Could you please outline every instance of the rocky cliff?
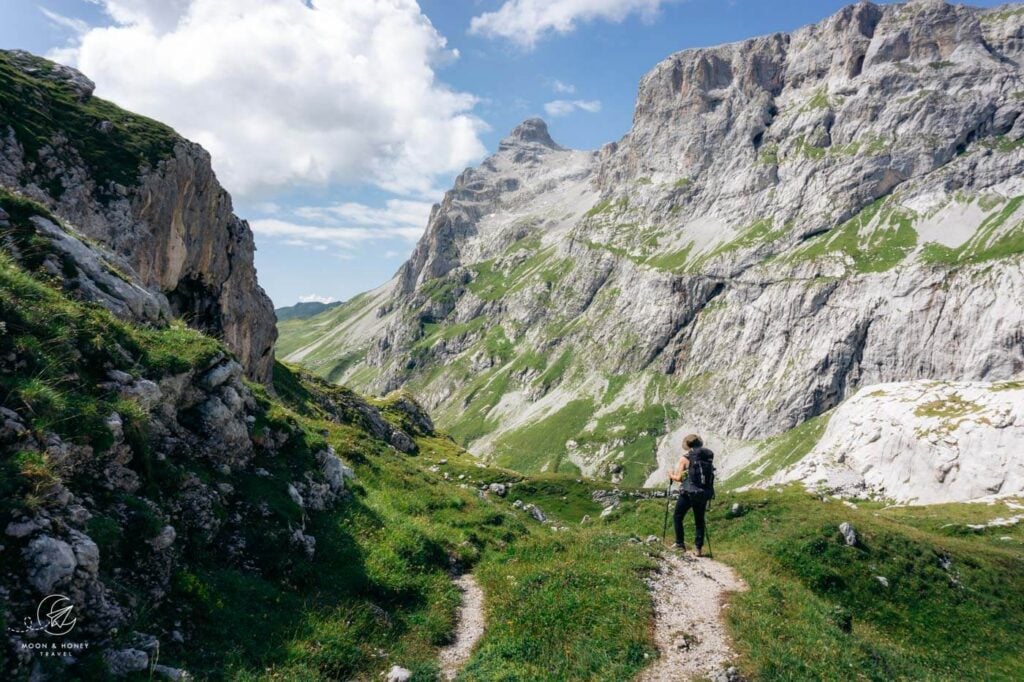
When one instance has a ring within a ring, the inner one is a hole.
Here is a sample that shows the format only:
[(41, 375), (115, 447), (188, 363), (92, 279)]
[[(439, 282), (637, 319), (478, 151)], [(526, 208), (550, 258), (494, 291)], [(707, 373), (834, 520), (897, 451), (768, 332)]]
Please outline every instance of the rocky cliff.
[(991, 382), (1013, 379), (1024, 372), (1024, 180), (1024, 9), (1015, 4), (987, 11), (926, 0), (884, 7), (862, 2), (801, 30), (671, 55), (641, 80), (632, 129), (619, 141), (592, 153), (559, 148), (539, 119), (521, 124), (480, 167), (466, 170), (432, 213), (424, 239), (392, 283), (285, 331), (290, 357), (331, 378), (380, 392), (404, 385), (417, 392), (451, 432), (478, 451), (523, 470), (575, 470), (640, 483), (672, 457), (682, 430), (699, 429), (724, 451), (726, 471), (739, 471), (762, 443), (837, 407), (864, 386), (919, 379)]
[(217, 181), (205, 150), (158, 123), (129, 113), (92, 96), (93, 84), (79, 72), (20, 51), (0, 51), (0, 184), (39, 201), (88, 238), (101, 243), (120, 256), (145, 287), (165, 301), (168, 314), (220, 338), (237, 354), (250, 378), (266, 383), (270, 380), (276, 331), (272, 304), (255, 279), (253, 236), (247, 224), (232, 213), (231, 199)]
[[(40, 204), (0, 189), (0, 567), (0, 674), (6, 679), (102, 679), (144, 672), (159, 679), (186, 679), (185, 673), (170, 663), (202, 648), (204, 620), (239, 599), (239, 615), (250, 609), (248, 589), (260, 582), (263, 591), (286, 590), (310, 570), (325, 570), (343, 537), (337, 526), (355, 474), (349, 464), (373, 455), (402, 457), (420, 450), (413, 438), (433, 435), (433, 423), (414, 401), (402, 395), (374, 406), (348, 390), (308, 380), (276, 365), (276, 395), (243, 380), (243, 369), (219, 341), (180, 324), (140, 324), (126, 320), (158, 320), (168, 304), (127, 271), (122, 256), (88, 241)], [(236, 571), (247, 577), (232, 584), (243, 593), (219, 592), (208, 613), (203, 605), (213, 589), (202, 582)], [(72, 609), (67, 630), (47, 620), (39, 601), (58, 597)], [(211, 647), (205, 662), (217, 671), (224, 669), (225, 651)], [(317, 529), (322, 528), (328, 559), (317, 564)], [(306, 578), (307, 590), (321, 589)]]

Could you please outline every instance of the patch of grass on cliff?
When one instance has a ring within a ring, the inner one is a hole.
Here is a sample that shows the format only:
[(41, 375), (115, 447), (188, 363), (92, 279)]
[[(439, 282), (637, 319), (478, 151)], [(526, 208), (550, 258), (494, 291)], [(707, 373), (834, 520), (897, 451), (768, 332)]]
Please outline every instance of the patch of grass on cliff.
[(641, 485), (655, 467), (656, 460), (657, 440), (665, 432), (667, 421), (678, 417), (678, 412), (671, 406), (660, 404), (649, 404), (644, 406), (628, 405), (598, 417), (592, 430), (581, 432), (576, 439), (580, 446), (592, 448), (615, 445), (611, 449), (613, 462), (623, 466), (623, 483), (627, 485)]
[(915, 410), (914, 414), (919, 417), (944, 418), (950, 418), (961, 417), (982, 410), (981, 406), (976, 403), (967, 400), (955, 393), (944, 399), (939, 399), (919, 405)]
[(566, 442), (579, 434), (593, 415), (594, 405), (591, 400), (572, 400), (559, 410), (544, 418), (502, 435), (497, 441), (494, 448), (496, 463), (522, 472), (576, 472), (576, 467), (566, 459)]
[(448, 431), (458, 442), (467, 445), (495, 430), (499, 424), (498, 420), (487, 416), (491, 409), (496, 406), (506, 391), (509, 384), (508, 370), (503, 370), (495, 374), (486, 374), (476, 379), (468, 388), (464, 402), (465, 407), (459, 411), (456, 417), (447, 427)]
[(661, 254), (647, 259), (646, 263), (660, 270), (671, 272), (683, 272), (690, 259), (694, 244), (691, 241), (685, 248), (675, 251)]
[(570, 348), (561, 353), (557, 359), (540, 375), (537, 380), (539, 384), (545, 392), (554, 386), (560, 383), (572, 365), (574, 354)]
[(19, 370), (0, 373), (0, 403), (29, 415), (35, 428), (52, 430), (63, 437), (102, 449), (110, 446), (110, 433), (104, 422), (109, 414), (123, 408), (117, 395), (99, 385), (107, 380), (106, 368), (117, 368), (131, 373), (144, 366), (149, 377), (155, 379), (205, 363), (223, 350), (216, 341), (176, 323), (164, 329), (139, 328), (121, 321), (104, 309), (70, 300), (55, 288), (36, 279), (0, 250), (0, 319), (4, 332), (0, 337), (0, 354), (17, 358)]
[(808, 454), (818, 442), (824, 433), (832, 413), (828, 412), (807, 420), (782, 434), (766, 439), (759, 445), (756, 458), (720, 484), (725, 489), (734, 489), (766, 479), (796, 463)]
[[(70, 87), (50, 81), (43, 77), (28, 75), (14, 65), (9, 55), (0, 52), (0, 128), (13, 127), (18, 141), (24, 148), (27, 162), (39, 164), (41, 149), (54, 145), (58, 136), (64, 136), (66, 144), (75, 150), (85, 163), (103, 193), (109, 181), (128, 186), (136, 184), (141, 167), (156, 165), (159, 161), (172, 155), (174, 146), (180, 139), (171, 128), (155, 121), (123, 110), (109, 102), (96, 98), (79, 103)], [(52, 178), (39, 178), (45, 171), (37, 167), (36, 175), (41, 186), (49, 186), (52, 194), (58, 199), (64, 188), (52, 186)], [(45, 72), (53, 69), (49, 62), (37, 58), (36, 67)], [(105, 120), (112, 124), (108, 132), (103, 132), (99, 126)]]
[(486, 634), (459, 679), (470, 680), (630, 680), (656, 653), (650, 642), (649, 624), (652, 617), (650, 598), (640, 575), (656, 565), (644, 549), (626, 542), (627, 537), (599, 532), (582, 532), (540, 535), (488, 556), (477, 568), (476, 574), (487, 596), (489, 615)]
[(605, 214), (609, 214), (619, 212), (627, 209), (629, 205), (629, 201), (627, 197), (621, 197), (617, 199), (609, 198), (599, 201), (584, 214), (584, 217), (588, 218)]
[(540, 248), (538, 242), (532, 242), (528, 244), (518, 243), (509, 248), (508, 253), (525, 250), (533, 252), (517, 264), (506, 269), (495, 260), (482, 261), (473, 266), (475, 273), (473, 279), (466, 288), (484, 301), (493, 301), (501, 299), (509, 293), (517, 291), (534, 281), (538, 280), (552, 284), (557, 282), (571, 266), (569, 261), (550, 262), (554, 253), (554, 247)]
[(882, 209), (886, 199), (880, 198), (867, 206), (852, 218), (840, 226), (810, 239), (790, 257), (795, 260), (811, 260), (832, 255), (844, 256), (850, 260), (855, 271), (865, 273), (888, 271), (905, 260), (917, 247), (917, 233), (913, 226), (913, 219), (909, 214), (897, 209)]
[(1024, 253), (1024, 220), (1008, 226), (1011, 217), (1015, 216), (1024, 200), (1024, 195), (1011, 198), (1000, 210), (989, 214), (970, 238), (959, 247), (953, 248), (937, 243), (927, 243), (921, 250), (920, 259), (925, 263), (952, 265), (967, 263), (978, 263), (1013, 256)]
[(787, 230), (786, 225), (775, 230), (773, 219), (768, 218), (755, 221), (745, 228), (733, 239), (718, 246), (711, 251), (698, 257), (689, 269), (694, 270), (722, 255), (740, 250), (749, 249), (758, 245), (770, 243), (783, 236)]

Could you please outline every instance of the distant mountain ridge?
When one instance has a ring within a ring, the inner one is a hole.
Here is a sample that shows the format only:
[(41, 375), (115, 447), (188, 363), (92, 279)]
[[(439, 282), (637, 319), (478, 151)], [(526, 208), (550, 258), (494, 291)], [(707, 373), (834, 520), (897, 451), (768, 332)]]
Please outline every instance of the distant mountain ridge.
[(278, 322), (282, 322), (294, 319), (306, 319), (343, 304), (343, 302), (335, 302), (325, 303), (314, 301), (301, 302), (288, 306), (275, 309), (275, 314)]
[[(282, 332), (286, 356), (329, 378), (380, 394), (402, 386), (416, 393), (454, 436), (479, 454), (524, 471), (574, 471), (635, 483), (659, 480), (686, 430), (700, 430), (721, 452), (722, 476), (745, 470), (755, 482), (790, 466), (814, 449), (823, 430), (807, 427), (789, 441), (788, 430), (826, 422), (832, 410), (875, 384), (922, 381), (1013, 382), (1024, 374), (1024, 67), (1024, 5), (980, 10), (933, 0), (917, 0), (900, 5), (852, 4), (816, 25), (726, 45), (681, 51), (658, 64), (641, 80), (632, 130), (594, 153), (560, 148), (539, 119), (523, 122), (479, 167), (467, 169), (432, 212), (423, 239), (392, 281), (352, 302)], [(929, 457), (914, 474), (942, 481), (928, 499), (962, 499), (979, 491), (958, 464), (962, 456), (991, 453), (991, 467), (1005, 467), (996, 427), (979, 418), (970, 429), (969, 444), (951, 436), (920, 448)], [(850, 489), (854, 480), (870, 491), (912, 499), (908, 488), (880, 489), (855, 470), (840, 481), (823, 465), (822, 487)], [(928, 439), (935, 425), (924, 416), (900, 431)], [(899, 390), (901, 396), (933, 395), (924, 385)], [(968, 410), (947, 427), (982, 412)]]

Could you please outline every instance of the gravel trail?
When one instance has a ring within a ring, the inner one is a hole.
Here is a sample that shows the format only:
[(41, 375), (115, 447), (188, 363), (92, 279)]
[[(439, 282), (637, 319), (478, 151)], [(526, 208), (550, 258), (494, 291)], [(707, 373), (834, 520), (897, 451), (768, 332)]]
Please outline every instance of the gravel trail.
[(659, 569), (649, 580), (655, 611), (655, 639), (660, 657), (638, 676), (637, 682), (675, 682), (697, 678), (713, 677), (724, 671), (734, 656), (728, 638), (722, 613), (727, 592), (746, 590), (746, 586), (727, 565), (710, 559), (666, 553)]
[(474, 577), (470, 574), (464, 574), (454, 581), (462, 592), (462, 603), (458, 612), (454, 643), (443, 648), (440, 653), (440, 659), (442, 678), (446, 680), (453, 680), (469, 658), (477, 642), (483, 633), (485, 622), (483, 608), (484, 598), (483, 593)]

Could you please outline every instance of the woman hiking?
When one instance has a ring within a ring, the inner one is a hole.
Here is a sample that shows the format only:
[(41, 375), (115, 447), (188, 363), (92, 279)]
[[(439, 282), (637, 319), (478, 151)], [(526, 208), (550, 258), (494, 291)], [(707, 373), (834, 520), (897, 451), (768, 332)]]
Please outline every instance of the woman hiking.
[(675, 548), (685, 551), (683, 520), (688, 510), (693, 509), (696, 529), (695, 538), (696, 556), (701, 557), (705, 534), (705, 513), (708, 501), (714, 496), (713, 485), (714, 479), (713, 452), (703, 446), (703, 441), (698, 435), (692, 434), (687, 436), (682, 440), (686, 451), (679, 461), (676, 471), (669, 474), (670, 480), (682, 483), (682, 489), (679, 495), (673, 516), (675, 535)]

